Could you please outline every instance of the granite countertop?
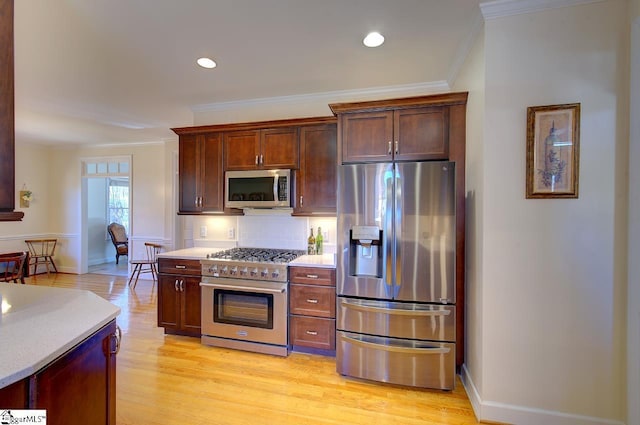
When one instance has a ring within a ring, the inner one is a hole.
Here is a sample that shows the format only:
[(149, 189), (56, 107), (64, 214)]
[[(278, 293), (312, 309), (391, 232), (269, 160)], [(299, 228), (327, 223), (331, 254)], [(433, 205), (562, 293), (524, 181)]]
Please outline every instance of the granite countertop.
[(288, 266), (308, 267), (331, 268), (335, 268), (336, 264), (336, 258), (335, 254), (331, 253), (332, 254), (314, 255), (303, 255), (290, 262)]
[(34, 374), (116, 318), (120, 313), (120, 308), (114, 305), (90, 291), (19, 284), (4, 283), (0, 285), (0, 303), (2, 307), (0, 317), (0, 340), (2, 344), (0, 351), (0, 389), (5, 387), (22, 379)]

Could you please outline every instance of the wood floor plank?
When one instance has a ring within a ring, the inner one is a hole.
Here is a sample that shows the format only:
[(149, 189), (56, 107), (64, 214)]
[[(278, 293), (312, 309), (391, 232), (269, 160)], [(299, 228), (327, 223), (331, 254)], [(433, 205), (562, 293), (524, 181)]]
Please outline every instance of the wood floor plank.
[(123, 332), (121, 348), (117, 358), (117, 425), (152, 425), (217, 424), (224, 425), (265, 424), (325, 425), (346, 424), (379, 425), (396, 424), (419, 425), (465, 425), (477, 423), (469, 400), (458, 378), (454, 391), (423, 390), (387, 385), (343, 377), (337, 374), (334, 358), (293, 352), (288, 358), (205, 346), (196, 338), (167, 335), (156, 324), (157, 285), (150, 280), (140, 279), (134, 291), (128, 288), (126, 277), (101, 274), (58, 274), (32, 276), (26, 279), (27, 284), (90, 290), (121, 308), (117, 322)]

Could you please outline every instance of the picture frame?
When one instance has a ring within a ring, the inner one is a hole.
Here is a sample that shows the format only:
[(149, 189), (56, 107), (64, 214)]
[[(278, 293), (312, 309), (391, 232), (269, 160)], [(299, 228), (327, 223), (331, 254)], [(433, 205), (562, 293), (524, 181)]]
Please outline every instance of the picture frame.
[(580, 103), (527, 107), (526, 171), (526, 199), (547, 198), (578, 198), (579, 178), (579, 147), (580, 125)]

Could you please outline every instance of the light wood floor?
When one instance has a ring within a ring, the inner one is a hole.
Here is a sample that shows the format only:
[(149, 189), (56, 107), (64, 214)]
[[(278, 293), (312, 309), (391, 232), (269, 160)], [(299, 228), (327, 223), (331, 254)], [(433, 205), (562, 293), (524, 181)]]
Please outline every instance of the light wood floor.
[(345, 378), (335, 372), (335, 358), (295, 353), (286, 358), (205, 346), (196, 338), (165, 336), (162, 329), (156, 326), (157, 286), (150, 280), (140, 280), (133, 291), (126, 286), (126, 277), (97, 274), (74, 275), (53, 273), (49, 279), (46, 274), (27, 278), (27, 284), (86, 289), (92, 291), (121, 308), (117, 322), (123, 332), (122, 346), (117, 358), (117, 425), (276, 424), (280, 425), (329, 424), (362, 424), (371, 425), (402, 424), (477, 424), (468, 398), (459, 380), (454, 391), (416, 390)]

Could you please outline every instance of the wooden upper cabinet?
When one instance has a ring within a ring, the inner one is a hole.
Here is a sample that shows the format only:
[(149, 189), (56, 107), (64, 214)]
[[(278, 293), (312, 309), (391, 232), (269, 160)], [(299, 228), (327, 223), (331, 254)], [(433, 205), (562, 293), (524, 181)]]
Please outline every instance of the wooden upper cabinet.
[(245, 131), (238, 131), (224, 133), (225, 165), (225, 170), (279, 169), (295, 169), (299, 168), (298, 128), (281, 128)]
[(353, 114), (346, 114), (340, 117), (340, 122), (342, 129), (342, 136), (343, 140), (342, 151), (342, 162), (372, 162), (389, 161), (393, 159), (392, 150), (392, 143), (394, 135), (393, 130), (393, 111), (381, 111), (379, 112), (369, 112)]
[(449, 158), (448, 121), (448, 107), (435, 107), (431, 108), (416, 108), (394, 111), (394, 133), (393, 154), (395, 160), (445, 160)]
[(294, 214), (323, 213), (336, 214), (336, 173), (337, 169), (336, 162), (337, 143), (336, 139), (337, 133), (336, 124), (329, 124), (325, 125), (300, 127), (300, 168), (296, 175), (296, 193), (294, 205)]
[(222, 137), (218, 132), (211, 134), (189, 134), (180, 136), (179, 147), (179, 182), (180, 187), (179, 202), (179, 208), (181, 213), (219, 212), (223, 210), (223, 198)]
[(15, 156), (14, 103), (14, 28), (13, 24), (14, 16), (14, 0), (0, 0), (0, 221), (21, 221), (24, 215), (23, 211), (14, 211), (15, 207)]
[(450, 158), (450, 112), (453, 107), (466, 104), (467, 93), (447, 93), (445, 94), (366, 102), (331, 104), (331, 108), (338, 117), (338, 143), (341, 163), (403, 161), (446, 160)]

